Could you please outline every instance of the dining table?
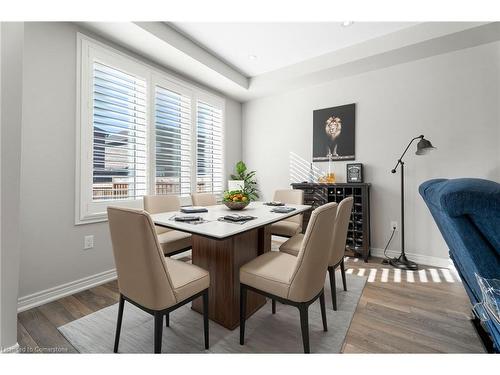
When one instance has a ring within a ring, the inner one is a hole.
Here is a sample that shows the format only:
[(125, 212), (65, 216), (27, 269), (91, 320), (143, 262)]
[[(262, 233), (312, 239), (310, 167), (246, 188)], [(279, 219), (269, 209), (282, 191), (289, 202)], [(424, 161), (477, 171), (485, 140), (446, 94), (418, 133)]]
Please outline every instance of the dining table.
[[(192, 263), (210, 272), (209, 303), (209, 319), (231, 330), (239, 326), (239, 304), (240, 295), (239, 270), (241, 266), (262, 254), (271, 250), (271, 225), (277, 222), (305, 212), (312, 208), (308, 205), (300, 205), (286, 204), (294, 210), (286, 213), (273, 212), (273, 207), (261, 202), (252, 202), (242, 211), (232, 211), (224, 205), (206, 206), (207, 212), (191, 214), (199, 217), (199, 220), (187, 222), (177, 221), (176, 217), (188, 215), (179, 211), (167, 212), (152, 214), (151, 217), (155, 225), (192, 234)], [(266, 303), (266, 298), (255, 293), (248, 291), (247, 302), (247, 317), (251, 316)], [(252, 216), (253, 219), (242, 222), (231, 222), (223, 219), (225, 215), (236, 214)], [(192, 304), (192, 310), (202, 313), (202, 301), (194, 300)]]

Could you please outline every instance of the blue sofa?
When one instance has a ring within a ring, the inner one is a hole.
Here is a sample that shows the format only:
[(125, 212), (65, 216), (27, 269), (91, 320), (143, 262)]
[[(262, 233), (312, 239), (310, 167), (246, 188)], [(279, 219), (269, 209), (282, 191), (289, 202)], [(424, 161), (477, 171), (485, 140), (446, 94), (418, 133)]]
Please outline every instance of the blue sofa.
[[(473, 306), (482, 301), (482, 294), (475, 275), (476, 274), (489, 279), (500, 279), (500, 184), (492, 181), (470, 178), (462, 178), (460, 179), (435, 179), (427, 181), (420, 185), (419, 190), (447, 244), (450, 256), (463, 282), (464, 286)], [(489, 335), (493, 344), (493, 351), (500, 352), (500, 324), (491, 316), (482, 325)]]

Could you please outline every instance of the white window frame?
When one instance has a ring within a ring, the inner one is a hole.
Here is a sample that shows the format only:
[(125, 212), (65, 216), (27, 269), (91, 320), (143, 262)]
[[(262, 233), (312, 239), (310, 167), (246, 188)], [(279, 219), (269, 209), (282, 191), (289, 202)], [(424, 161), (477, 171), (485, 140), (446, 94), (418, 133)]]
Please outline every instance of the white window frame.
[[(191, 96), (192, 139), (191, 146), (191, 192), (196, 192), (196, 169), (197, 161), (196, 148), (197, 144), (196, 123), (196, 104), (199, 99), (220, 108), (223, 115), (222, 123), (223, 159), (223, 182), (226, 177), (225, 147), (224, 138), (226, 130), (225, 115), (225, 99), (182, 80), (157, 68), (80, 33), (77, 33), (77, 60), (76, 147), (75, 189), (75, 225), (107, 221), (106, 209), (108, 205), (135, 208), (143, 208), (143, 198), (122, 200), (113, 200), (98, 202), (92, 201), (93, 161), (93, 105), (92, 94), (93, 90), (92, 69), (94, 59), (110, 66), (138, 76), (146, 81), (147, 89), (146, 100), (147, 122), (147, 154), (148, 158), (147, 185), (147, 194), (155, 194), (156, 163), (155, 158), (155, 88), (157, 84), (162, 87)], [(184, 197), (183, 203), (188, 203)]]

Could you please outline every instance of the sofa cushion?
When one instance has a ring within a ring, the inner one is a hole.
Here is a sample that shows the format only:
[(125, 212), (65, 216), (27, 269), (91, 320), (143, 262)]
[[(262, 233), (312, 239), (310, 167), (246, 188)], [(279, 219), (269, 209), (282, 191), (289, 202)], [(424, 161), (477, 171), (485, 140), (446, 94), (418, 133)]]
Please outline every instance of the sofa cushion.
[(427, 203), (444, 211), (451, 217), (467, 216), (500, 254), (500, 211), (500, 184), (489, 180), (469, 178), (462, 178), (449, 180), (439, 179), (430, 180), (422, 184), (419, 189), (421, 195), (425, 198)]

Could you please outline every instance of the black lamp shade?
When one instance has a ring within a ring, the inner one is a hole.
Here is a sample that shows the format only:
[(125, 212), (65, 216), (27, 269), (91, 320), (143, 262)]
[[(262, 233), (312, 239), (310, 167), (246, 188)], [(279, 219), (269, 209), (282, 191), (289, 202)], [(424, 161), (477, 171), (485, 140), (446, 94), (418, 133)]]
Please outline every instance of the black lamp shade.
[(424, 138), (423, 138), (418, 142), (417, 147), (416, 155), (424, 155), (431, 151), (435, 149), (432, 144), (430, 144), (432, 143)]

